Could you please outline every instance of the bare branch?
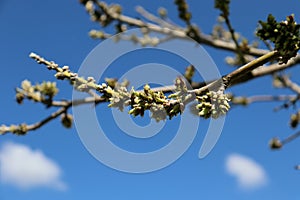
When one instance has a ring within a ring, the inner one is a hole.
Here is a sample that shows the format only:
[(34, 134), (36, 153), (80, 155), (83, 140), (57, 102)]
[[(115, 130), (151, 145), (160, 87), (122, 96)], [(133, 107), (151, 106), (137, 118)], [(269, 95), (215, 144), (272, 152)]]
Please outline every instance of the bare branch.
[[(152, 23), (148, 23), (141, 20), (137, 19), (118, 13), (114, 12), (114, 11), (107, 8), (107, 6), (96, 0), (92, 1), (99, 7), (108, 15), (113, 19), (127, 24), (141, 28), (146, 28), (151, 31), (156, 32), (167, 35), (171, 35), (175, 38), (185, 39), (190, 40), (190, 38), (187, 34), (186, 30), (182, 30), (182, 28), (180, 27), (172, 28), (166, 27), (162, 27), (158, 25)], [(191, 38), (197, 41), (196, 42), (214, 47), (220, 49), (236, 52), (236, 46), (234, 43), (225, 41), (218, 39), (216, 39), (210, 35), (202, 34), (204, 33), (199, 33), (196, 38)], [(268, 50), (254, 48), (252, 47), (248, 47), (250, 48), (246, 51), (242, 53), (255, 56), (261, 56), (269, 52)]]
[(256, 95), (254, 96), (245, 97), (241, 96), (235, 96), (231, 97), (231, 103), (237, 105), (248, 105), (254, 103), (261, 102), (265, 102), (282, 101), (291, 101), (298, 97), (295, 95), (280, 95), (276, 96), (272, 95)]
[[(178, 25), (172, 24), (154, 15), (145, 9), (141, 6), (137, 6), (136, 9), (137, 12), (144, 17), (150, 21), (154, 22), (155, 23), (156, 23), (162, 27), (165, 27), (173, 29), (178, 29), (178, 28), (180, 29)], [(184, 30), (184, 28), (180, 28), (183, 30)]]
[(67, 111), (69, 107), (70, 106), (66, 106), (61, 108), (60, 109), (53, 113), (49, 116), (43, 120), (34, 124), (30, 125), (27, 125), (27, 131), (30, 131), (35, 130), (41, 127), (52, 120), (56, 118)]
[(281, 148), (286, 144), (294, 140), (300, 136), (300, 131), (299, 131), (295, 133), (282, 140), (281, 140), (277, 138), (272, 138), (270, 142), (270, 145), (271, 149), (279, 149)]
[(263, 66), (252, 71), (252, 76), (255, 77), (259, 77), (275, 73), (276, 72), (284, 70), (289, 68), (295, 66), (295, 65), (300, 63), (300, 55), (299, 53), (296, 57), (292, 58), (285, 64), (278, 64), (278, 63), (270, 65), (271, 66)]
[(56, 111), (50, 114), (49, 116), (42, 120), (33, 124), (27, 125), (28, 124), (13, 125), (9, 126), (3, 125), (0, 126), (0, 135), (5, 135), (5, 134), (10, 132), (15, 134), (22, 135), (26, 134), (27, 132), (35, 130), (41, 127), (65, 113), (66, 113), (71, 106), (77, 106), (85, 104), (96, 104), (104, 102), (108, 102), (107, 101), (106, 99), (102, 97), (97, 96), (95, 97), (87, 97), (83, 99), (81, 99), (70, 101), (53, 101), (50, 106), (57, 107), (61, 107)]
[(56, 118), (62, 114), (66, 112), (69, 107), (70, 106), (66, 106), (59, 109), (55, 112), (53, 113), (49, 116), (39, 122), (29, 125), (25, 124), (15, 125), (6, 126), (4, 125), (0, 126), (0, 135), (3, 135), (10, 132), (19, 135), (25, 135), (28, 131), (32, 131), (37, 129), (41, 127), (52, 120)]
[(288, 76), (282, 76), (282, 80), (285, 87), (289, 88), (293, 91), (299, 95), (300, 95), (300, 86), (292, 81), (291, 80)]
[(246, 61), (243, 54), (244, 54), (243, 51), (240, 46), (235, 35), (235, 32), (233, 28), (229, 19), (229, 16), (227, 15), (221, 15), (225, 18), (225, 22), (228, 28), (231, 35), (231, 37), (236, 47), (236, 51), (243, 64), (246, 62)]

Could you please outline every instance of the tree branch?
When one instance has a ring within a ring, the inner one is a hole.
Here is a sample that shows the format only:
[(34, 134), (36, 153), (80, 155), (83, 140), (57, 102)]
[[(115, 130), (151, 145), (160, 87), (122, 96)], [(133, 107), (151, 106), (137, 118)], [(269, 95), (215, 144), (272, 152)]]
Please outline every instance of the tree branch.
[[(112, 9), (108, 9), (107, 5), (96, 0), (93, 0), (94, 3), (105, 12), (108, 16), (117, 21), (125, 23), (129, 25), (134, 26), (141, 28), (146, 28), (151, 31), (167, 35), (171, 35), (175, 38), (186, 39), (190, 40), (190, 38), (187, 34), (186, 30), (181, 27), (175, 27), (171, 28), (167, 27), (162, 27), (158, 25), (152, 23), (148, 23), (141, 20), (130, 17), (113, 11)], [(201, 33), (195, 37), (191, 38), (197, 41), (196, 42), (210, 46), (220, 49), (236, 52), (237, 51), (236, 46), (235, 44), (231, 42), (227, 42), (222, 40), (213, 38), (212, 36)], [(261, 56), (269, 52), (268, 50), (253, 48), (254, 47), (249, 47), (248, 51), (243, 51), (244, 54), (249, 55), (257, 56)]]
[[(155, 23), (156, 23), (162, 27), (164, 27), (174, 29), (179, 29), (181, 28), (178, 25), (172, 24), (154, 15), (145, 9), (141, 6), (137, 6), (136, 9), (137, 12), (144, 17), (150, 21), (154, 22)], [(181, 29), (184, 30), (182, 27)]]
[(235, 35), (235, 32), (233, 28), (229, 19), (229, 16), (227, 15), (221, 15), (225, 18), (225, 22), (228, 28), (231, 35), (231, 37), (236, 47), (236, 50), (237, 54), (241, 60), (243, 64), (246, 62), (246, 61), (243, 54), (244, 54), (243, 51), (240, 46)]
[(283, 83), (284, 86), (290, 89), (299, 95), (300, 95), (300, 86), (292, 81), (291, 80), (288, 76), (282, 76), (281, 79)]
[(9, 126), (3, 125), (0, 126), (0, 135), (5, 135), (5, 134), (10, 132), (19, 135), (23, 135), (30, 131), (33, 131), (43, 126), (54, 119), (55, 119), (63, 114), (67, 113), (68, 109), (72, 106), (79, 106), (83, 104), (96, 104), (108, 101), (106, 99), (102, 97), (97, 96), (95, 97), (87, 97), (83, 99), (80, 99), (71, 101), (53, 101), (50, 106), (57, 107), (61, 107), (56, 111), (52, 113), (47, 117), (40, 121), (33, 124), (25, 124), (13, 125)]
[(223, 81), (226, 86), (226, 88), (231, 86), (232, 85), (237, 83), (241, 77), (255, 69), (272, 60), (276, 58), (278, 55), (276, 51), (272, 51), (250, 62), (228, 74), (221, 79), (214, 81), (201, 88), (192, 90), (193, 93), (200, 94), (205, 91), (220, 84), (220, 80), (221, 82)]
[(231, 103), (235, 105), (246, 105), (244, 106), (254, 103), (261, 102), (265, 102), (282, 101), (291, 101), (297, 98), (297, 95), (280, 95), (276, 96), (272, 95), (257, 95), (253, 96), (246, 97), (240, 96), (234, 96), (229, 99), (231, 99)]
[(295, 65), (300, 63), (300, 54), (297, 54), (297, 56), (292, 58), (285, 64), (278, 64), (278, 63), (270, 65), (271, 66), (263, 66), (252, 71), (252, 76), (255, 77), (259, 77), (275, 73), (276, 72), (284, 70), (289, 68), (295, 66)]

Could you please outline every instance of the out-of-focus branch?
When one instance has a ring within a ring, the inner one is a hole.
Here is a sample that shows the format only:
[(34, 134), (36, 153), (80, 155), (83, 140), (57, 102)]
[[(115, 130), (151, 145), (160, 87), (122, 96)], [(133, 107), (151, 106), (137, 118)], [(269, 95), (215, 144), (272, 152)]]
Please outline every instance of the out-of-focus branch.
[(267, 66), (263, 66), (252, 71), (251, 74), (252, 77), (259, 77), (275, 73), (276, 72), (284, 70), (292, 67), (300, 63), (300, 54), (297, 54), (297, 56), (292, 58), (285, 64), (278, 64), (278, 63)]
[(267, 66), (261, 66), (247, 73), (243, 74), (243, 76), (238, 79), (237, 79), (234, 81), (232, 81), (232, 85), (237, 85), (263, 76), (270, 75), (271, 75), (277, 72), (293, 67), (300, 63), (300, 57), (299, 53), (296, 57), (292, 58), (285, 64), (278, 64), (278, 63)]
[[(186, 39), (190, 40), (191, 37), (184, 28), (177, 26), (175, 29), (174, 24), (172, 28), (168, 27), (164, 27), (155, 24), (142, 21), (143, 20), (133, 18), (119, 13), (114, 11), (113, 9), (109, 9), (107, 5), (102, 2), (95, 0), (91, 0), (95, 5), (103, 10), (111, 19), (133, 26), (141, 28), (146, 28), (150, 31), (172, 36), (175, 38)], [(207, 35), (203, 33), (199, 33), (191, 38), (197, 41), (198, 43), (208, 45), (216, 48), (230, 51), (235, 52), (237, 51), (236, 46), (234, 43), (221, 40), (215, 38), (210, 35)], [(249, 55), (257, 56), (261, 56), (269, 52), (268, 50), (260, 49), (249, 47), (248, 51), (243, 51), (244, 54)], [(88, 9), (94, 9), (91, 5)], [(89, 12), (90, 14), (96, 12)]]
[[(172, 24), (163, 19), (156, 16), (145, 9), (141, 6), (137, 6), (136, 9), (137, 12), (144, 17), (150, 21), (154, 22), (155, 23), (156, 23), (162, 27), (168, 27), (166, 28), (176, 29), (181, 28), (178, 25)], [(184, 30), (183, 27), (182, 30)]]
[[(148, 23), (141, 20), (126, 16), (120, 13), (114, 12), (114, 9), (109, 9), (107, 5), (96, 0), (93, 0), (94, 4), (101, 8), (105, 13), (113, 19), (123, 23), (129, 24), (129, 25), (141, 28), (145, 28), (150, 31), (157, 32), (167, 35), (172, 36), (171, 39), (174, 38), (189, 39), (191, 36), (186, 32), (189, 31), (185, 29), (176, 25), (172, 25), (172, 28), (167, 27), (163, 27), (152, 23)], [(300, 62), (300, 57), (299, 53), (296, 57), (289, 60), (288, 63), (280, 65), (278, 64), (274, 64), (270, 66), (266, 67), (261, 67), (246, 74), (232, 82), (232, 85), (234, 85), (248, 81), (258, 77), (273, 73), (293, 66)], [(206, 35), (202, 32), (198, 32), (196, 37), (191, 37), (199, 43), (211, 46), (220, 49), (232, 51), (237, 52), (236, 44), (234, 42), (230, 42), (218, 39), (210, 35)], [(269, 50), (254, 48), (255, 47), (250, 47), (246, 49), (248, 50), (241, 52), (245, 55), (261, 56), (267, 54)], [(203, 84), (199, 84), (200, 87)], [(91, 14), (92, 12), (88, 12)]]
[(228, 28), (231, 35), (233, 41), (236, 47), (236, 51), (240, 59), (241, 59), (242, 63), (245, 63), (245, 59), (243, 55), (244, 54), (239, 44), (235, 35), (235, 32), (232, 26), (228, 17), (225, 17), (225, 22)]
[(281, 140), (277, 138), (275, 138), (271, 139), (270, 144), (270, 148), (273, 149), (279, 149), (281, 148), (286, 144), (294, 140), (300, 136), (300, 131), (298, 132), (297, 132), (293, 134), (282, 140)]
[(257, 95), (253, 96), (246, 97), (240, 96), (234, 96), (230, 97), (232, 105), (243, 105), (245, 106), (253, 103), (264, 102), (284, 101), (291, 101), (298, 97), (296, 96), (298, 95), (276, 95), (278, 96), (270, 95)]
[(282, 76), (281, 79), (284, 86), (291, 89), (293, 91), (299, 95), (300, 95), (300, 86), (294, 82), (287, 76)]

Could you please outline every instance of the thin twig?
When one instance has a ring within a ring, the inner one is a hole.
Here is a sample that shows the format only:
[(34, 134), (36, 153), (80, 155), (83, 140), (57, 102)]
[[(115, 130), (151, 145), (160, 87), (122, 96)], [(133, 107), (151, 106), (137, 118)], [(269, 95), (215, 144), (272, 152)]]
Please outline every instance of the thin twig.
[(272, 46), (268, 41), (264, 40), (263, 41), (263, 42), (270, 51), (273, 51), (273, 47)]
[(252, 76), (255, 77), (259, 77), (264, 76), (269, 74), (273, 74), (273, 73), (287, 69), (291, 67), (295, 66), (295, 65), (300, 63), (300, 55), (299, 53), (296, 57), (292, 58), (285, 64), (278, 64), (278, 63), (270, 65), (271, 66), (263, 66), (252, 71)]
[(86, 98), (77, 100), (69, 101), (63, 101), (61, 102), (63, 106), (63, 107), (59, 109), (55, 112), (50, 115), (46, 118), (41, 121), (31, 125), (27, 125), (27, 130), (30, 131), (35, 130), (39, 128), (47, 123), (52, 120), (58, 117), (62, 114), (67, 112), (68, 109), (72, 106), (78, 106), (84, 104), (96, 103), (95, 104), (102, 102), (106, 102), (106, 100), (105, 98), (97, 97), (88, 97)]
[(294, 82), (292, 81), (291, 80), (288, 76), (282, 76), (282, 79), (281, 79), (283, 82), (284, 86), (290, 89), (299, 95), (300, 95), (300, 86)]
[(248, 105), (254, 103), (261, 102), (265, 102), (282, 101), (288, 101), (293, 100), (298, 97), (295, 95), (276, 95), (278, 96), (270, 95), (255, 95), (253, 96), (245, 97), (241, 96), (233, 97), (231, 101), (232, 104), (239, 105)]
[[(177, 29), (180, 27), (177, 25), (171, 24), (168, 22), (154, 15), (145, 9), (141, 6), (137, 6), (136, 9), (137, 12), (144, 17), (150, 21), (151, 21), (155, 23), (156, 23), (162, 27), (165, 27), (173, 29)], [(183, 28), (180, 29), (184, 30)]]
[(244, 57), (243, 52), (239, 44), (238, 43), (237, 39), (235, 35), (235, 32), (233, 28), (229, 19), (228, 15), (223, 15), (224, 19), (225, 17), (225, 22), (228, 28), (231, 35), (231, 37), (236, 47), (236, 51), (243, 64), (247, 62), (246, 61)]
[[(73, 106), (77, 106), (85, 104), (96, 104), (108, 101), (104, 98), (100, 97), (87, 97), (83, 99), (82, 99), (66, 101), (53, 101), (51, 104), (51, 106), (56, 107), (60, 107), (59, 109), (52, 113), (47, 117), (40, 121), (33, 124), (28, 124), (30, 125), (24, 124), (22, 124), (15, 127), (22, 126), (26, 132), (32, 131), (37, 129), (41, 127), (54, 119), (67, 112), (70, 107)], [(1, 125), (0, 128), (0, 135), (4, 135), (7, 133), (11, 132), (11, 127), (3, 125)]]
[(61, 114), (66, 113), (66, 112), (70, 106), (67, 106), (63, 107), (59, 109), (55, 112), (53, 113), (49, 116), (39, 122), (36, 123), (31, 125), (27, 125), (27, 131), (32, 131), (37, 129), (41, 127), (47, 123), (61, 115)]
[(282, 140), (281, 141), (282, 146), (283, 145), (288, 143), (292, 141), (298, 137), (300, 136), (300, 131), (299, 131), (295, 133)]

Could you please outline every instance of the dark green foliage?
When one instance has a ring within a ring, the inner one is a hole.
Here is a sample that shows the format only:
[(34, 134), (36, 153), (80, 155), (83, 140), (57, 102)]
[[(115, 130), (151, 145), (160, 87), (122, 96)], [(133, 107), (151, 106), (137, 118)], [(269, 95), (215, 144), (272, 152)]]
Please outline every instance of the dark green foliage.
[(215, 8), (219, 9), (222, 13), (221, 16), (226, 17), (228, 17), (230, 13), (229, 10), (229, 8), (230, 0), (215, 0)]
[(287, 61), (291, 58), (296, 56), (297, 52), (300, 48), (300, 25), (297, 24), (294, 19), (294, 15), (287, 16), (286, 20), (281, 22), (277, 22), (273, 15), (269, 14), (269, 15), (266, 22), (260, 21), (259, 22), (259, 23), (261, 27), (257, 30), (257, 36), (261, 38), (263, 40), (269, 40), (274, 43), (275, 49), (279, 52), (280, 58), (279, 62), (282, 63), (287, 63)]
[(185, 0), (175, 0), (175, 2), (173, 2), (177, 5), (179, 16), (179, 18), (186, 22), (187, 25), (190, 25), (190, 20), (192, 16), (190, 12), (188, 10), (188, 5)]

